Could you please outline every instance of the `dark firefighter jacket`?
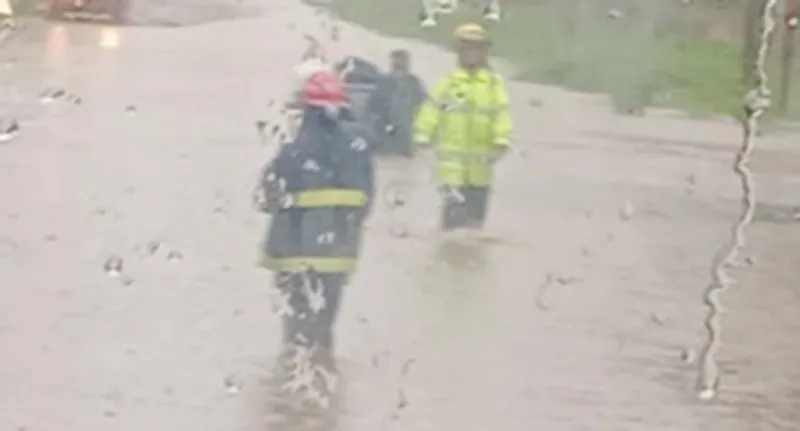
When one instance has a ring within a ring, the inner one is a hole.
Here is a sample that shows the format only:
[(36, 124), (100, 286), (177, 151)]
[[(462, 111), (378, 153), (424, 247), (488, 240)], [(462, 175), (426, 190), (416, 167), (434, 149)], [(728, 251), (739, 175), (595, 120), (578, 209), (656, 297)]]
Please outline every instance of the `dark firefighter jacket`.
[(272, 216), (264, 245), (264, 266), (275, 271), (301, 271), (310, 269), (322, 273), (349, 273), (354, 270), (360, 247), (363, 223), (370, 210), (374, 191), (372, 155), (367, 142), (347, 127), (341, 118), (330, 119), (321, 108), (307, 108), (294, 142), (284, 146), (265, 170), (262, 185), (266, 193), (266, 209)]
[(373, 115), (374, 127), (379, 151), (406, 154), (411, 152), (413, 138), (412, 133), (412, 126), (415, 113), (427, 96), (425, 87), (421, 80), (412, 73), (395, 76), (390, 74), (382, 77), (377, 83), (376, 89), (371, 96), (368, 103), (368, 111)]

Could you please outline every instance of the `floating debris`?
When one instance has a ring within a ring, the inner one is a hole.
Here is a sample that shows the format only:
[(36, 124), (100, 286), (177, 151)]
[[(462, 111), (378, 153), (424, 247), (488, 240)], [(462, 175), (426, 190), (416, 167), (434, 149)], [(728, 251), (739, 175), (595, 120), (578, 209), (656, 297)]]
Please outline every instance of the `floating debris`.
[(399, 411), (407, 407), (409, 403), (408, 402), (407, 398), (404, 391), (401, 388), (398, 393), (398, 398), (396, 406), (396, 409)]
[(122, 258), (117, 256), (110, 256), (105, 262), (103, 267), (105, 272), (112, 277), (117, 277), (122, 273), (124, 265)]
[(49, 87), (42, 91), (39, 96), (39, 99), (42, 104), (49, 104), (53, 102), (58, 99), (62, 98), (66, 93), (66, 91), (62, 89), (58, 88)]
[(42, 104), (48, 104), (52, 103), (57, 100), (61, 99), (66, 102), (71, 103), (77, 105), (82, 103), (82, 98), (61, 88), (52, 87), (48, 87), (39, 94), (39, 99)]
[(145, 249), (148, 253), (152, 255), (158, 252), (161, 248), (161, 244), (158, 240), (154, 240), (149, 242), (148, 243), (145, 247)]
[(169, 252), (167, 256), (167, 260), (170, 262), (177, 262), (182, 260), (183, 259), (183, 255), (178, 251), (173, 250)]
[(255, 122), (255, 126), (258, 132), (259, 133), (263, 133), (268, 124), (268, 121), (262, 120), (258, 120)]
[(225, 388), (229, 395), (234, 395), (238, 394), (241, 390), (242, 385), (241, 384), (236, 376), (230, 375), (225, 378), (223, 384)]
[(695, 351), (692, 349), (687, 348), (682, 351), (680, 356), (681, 360), (682, 361), (687, 364), (691, 364), (695, 361), (697, 356)]
[(20, 129), (19, 122), (15, 119), (0, 119), (0, 143), (5, 143), (9, 142), (15, 138), (18, 133)]

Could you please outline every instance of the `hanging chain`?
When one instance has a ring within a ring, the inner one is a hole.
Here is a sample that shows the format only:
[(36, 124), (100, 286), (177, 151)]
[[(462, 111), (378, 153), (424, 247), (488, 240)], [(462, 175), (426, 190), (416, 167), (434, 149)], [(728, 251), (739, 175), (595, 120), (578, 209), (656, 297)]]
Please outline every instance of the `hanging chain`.
[(767, 60), (773, 32), (777, 26), (775, 16), (778, 0), (766, 0), (761, 15), (761, 27), (759, 35), (759, 43), (754, 66), (755, 77), (753, 85), (744, 98), (744, 117), (742, 121), (743, 138), (739, 149), (736, 154), (733, 169), (741, 183), (741, 210), (731, 229), (730, 236), (712, 260), (710, 282), (703, 295), (703, 301), (708, 311), (704, 321), (707, 337), (699, 358), (698, 395), (704, 399), (710, 399), (714, 397), (720, 382), (720, 374), (716, 359), (721, 340), (720, 314), (723, 308), (719, 298), (721, 292), (730, 288), (734, 281), (728, 271), (735, 263), (741, 250), (746, 244), (745, 229), (752, 223), (756, 207), (755, 180), (749, 165), (750, 159), (755, 147), (760, 120), (770, 106), (770, 92), (768, 87)]

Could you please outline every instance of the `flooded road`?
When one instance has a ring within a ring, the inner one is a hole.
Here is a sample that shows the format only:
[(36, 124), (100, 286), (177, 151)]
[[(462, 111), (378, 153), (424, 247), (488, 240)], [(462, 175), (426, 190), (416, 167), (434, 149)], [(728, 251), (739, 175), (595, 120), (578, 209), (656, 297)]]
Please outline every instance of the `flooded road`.
[[(700, 402), (695, 394), (696, 354), (703, 342), (703, 294), (710, 258), (725, 238), (738, 208), (737, 181), (728, 168), (741, 133), (731, 121), (692, 121), (662, 110), (641, 118), (616, 118), (603, 99), (532, 85), (512, 84), (519, 150), (503, 162), (486, 237), (467, 248), (446, 249), (434, 230), (438, 216), (430, 166), (423, 160), (381, 162), (381, 194), (404, 194), (405, 206), (380, 205), (371, 219), (361, 268), (347, 294), (338, 330), (346, 396), (337, 429), (350, 431), (454, 429), (563, 430), (797, 430), (800, 426), (800, 351), (796, 343), (800, 322), (800, 291), (796, 290), (800, 156), (794, 135), (764, 137), (754, 163), (761, 205), (735, 288), (723, 294), (722, 386), (714, 401)], [(174, 28), (136, 27), (113, 29), (95, 25), (30, 23), (0, 51), (1, 117), (17, 119), (22, 130), (0, 150), (0, 430), (270, 430), (268, 379), (279, 342), (278, 319), (270, 313), (269, 275), (255, 266), (265, 220), (251, 208), (249, 196), (259, 169), (276, 148), (259, 143), (253, 123), (261, 118), (279, 122), (278, 108), (304, 46), (303, 33), (322, 34), (318, 15), (289, 0), (245, 18)], [(385, 39), (345, 26), (338, 49), (381, 61), (390, 48), (409, 47), (421, 74), (430, 80), (451, 65), (449, 57), (430, 47)], [(120, 275), (112, 278), (103, 270), (109, 259), (121, 261)], [(458, 260), (456, 269), (441, 262)]]

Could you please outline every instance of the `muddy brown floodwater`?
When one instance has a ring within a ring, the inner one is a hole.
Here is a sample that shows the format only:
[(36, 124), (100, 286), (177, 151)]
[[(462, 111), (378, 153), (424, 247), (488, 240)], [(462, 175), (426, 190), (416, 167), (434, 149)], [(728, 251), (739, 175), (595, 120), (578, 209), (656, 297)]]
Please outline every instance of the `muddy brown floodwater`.
[[(338, 430), (665, 430), (792, 431), (800, 429), (800, 291), (797, 286), (800, 151), (796, 135), (776, 133), (761, 139), (755, 162), (761, 204), (735, 287), (724, 294), (723, 345), (719, 357), (723, 378), (718, 397), (708, 403), (697, 400), (695, 355), (702, 343), (703, 296), (711, 256), (725, 237), (738, 207), (738, 185), (729, 168), (741, 132), (730, 120), (693, 121), (673, 112), (655, 110), (643, 118), (615, 117), (602, 98), (512, 82), (518, 149), (501, 167), (489, 226), (482, 240), (446, 250), (436, 232), (436, 199), (427, 160), (381, 162), (382, 194), (403, 193), (408, 203), (399, 209), (380, 205), (371, 220), (362, 266), (347, 295), (339, 328), (345, 385)], [(267, 381), (278, 344), (278, 324), (267, 294), (270, 278), (255, 265), (265, 220), (250, 207), (249, 194), (258, 170), (275, 148), (259, 144), (253, 124), (258, 119), (278, 120), (270, 100), (280, 101), (304, 46), (303, 32), (320, 32), (319, 16), (295, 1), (243, 4), (251, 13), (245, 18), (179, 27), (200, 5), (176, 1), (170, 16), (177, 28), (130, 27), (115, 29), (86, 24), (30, 22), (2, 48), (2, 115), (20, 121), (20, 135), (0, 147), (0, 430), (271, 430)], [(391, 47), (409, 47), (426, 80), (447, 69), (451, 58), (431, 47), (383, 38), (345, 25), (340, 50), (380, 60)], [(121, 261), (118, 277), (107, 276), (102, 267), (112, 256)], [(408, 405), (394, 412), (401, 387)], [(39, 97), (47, 86), (55, 97)]]

